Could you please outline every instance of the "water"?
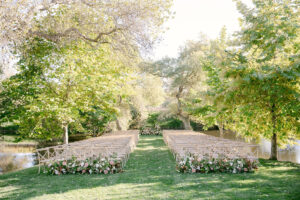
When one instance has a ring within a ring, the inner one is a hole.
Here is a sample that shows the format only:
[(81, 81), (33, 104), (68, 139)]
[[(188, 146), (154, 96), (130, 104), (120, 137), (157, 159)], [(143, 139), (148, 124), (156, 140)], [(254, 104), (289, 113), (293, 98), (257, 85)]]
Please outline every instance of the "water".
[[(278, 149), (278, 160), (281, 161), (288, 161), (296, 163), (300, 163), (300, 140), (296, 140), (298, 144), (298, 145), (291, 146), (287, 146), (287, 148), (283, 149)], [(271, 149), (271, 142), (267, 140), (263, 139), (257, 144), (259, 145), (258, 150), (258, 157), (267, 159), (270, 157)], [(232, 132), (226, 131), (223, 136), (223, 138), (238, 141), (245, 141), (244, 139), (238, 136), (234, 133)], [(206, 134), (211, 135), (216, 137), (220, 137), (220, 133), (216, 130), (211, 130), (213, 131), (202, 131)]]
[(16, 147), (10, 148), (12, 147), (3, 147), (5, 148), (1, 148), (0, 157), (0, 174), (3, 173), (31, 167), (35, 165), (36, 161), (36, 157), (32, 150), (34, 148), (29, 148), (19, 147), (21, 148)]

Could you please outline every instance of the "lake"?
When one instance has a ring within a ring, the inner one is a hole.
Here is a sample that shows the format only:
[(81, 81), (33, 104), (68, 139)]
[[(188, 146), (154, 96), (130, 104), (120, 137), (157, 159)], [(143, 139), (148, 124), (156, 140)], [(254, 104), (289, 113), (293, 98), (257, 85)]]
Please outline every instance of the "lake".
[(20, 169), (28, 168), (34, 166), (36, 162), (36, 157), (34, 151), (35, 148), (33, 146), (29, 146), (19, 145), (21, 146), (15, 145), (8, 146), (2, 145), (0, 145), (0, 173), (4, 173), (10, 171), (14, 171)]
[[(278, 149), (278, 160), (281, 161), (288, 161), (296, 163), (300, 163), (300, 140), (296, 140), (298, 144), (298, 145), (291, 146), (287, 146), (287, 148), (283, 149)], [(267, 140), (263, 139), (257, 144), (258, 146), (258, 157), (267, 159), (270, 157), (271, 149), (271, 142)], [(245, 141), (244, 139), (238, 136), (234, 133), (229, 131), (225, 131), (224, 134), (223, 138), (238, 141)], [(220, 134), (218, 130), (213, 130), (209, 131), (200, 131), (208, 135), (214, 136), (216, 137), (220, 137)]]

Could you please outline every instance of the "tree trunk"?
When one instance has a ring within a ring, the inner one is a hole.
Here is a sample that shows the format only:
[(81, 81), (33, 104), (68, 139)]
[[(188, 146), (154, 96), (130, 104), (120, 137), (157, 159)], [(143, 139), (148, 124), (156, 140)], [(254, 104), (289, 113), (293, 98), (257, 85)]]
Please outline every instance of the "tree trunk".
[(122, 130), (122, 128), (118, 119), (117, 117), (116, 122), (117, 130), (120, 131)]
[(224, 135), (224, 126), (221, 120), (220, 122), (219, 120), (218, 125), (220, 136), (222, 139)]
[(271, 153), (270, 160), (277, 160), (277, 137), (276, 133), (273, 133), (273, 135), (271, 141)]
[(189, 116), (184, 114), (182, 108), (182, 106), (180, 98), (182, 94), (183, 90), (183, 88), (181, 85), (178, 90), (178, 93), (176, 95), (177, 103), (177, 107), (178, 111), (177, 115), (181, 121), (182, 121), (184, 125), (184, 129), (187, 130), (192, 130), (192, 128), (190, 124), (190, 120)]
[(271, 151), (270, 160), (278, 160), (277, 157), (277, 142), (276, 125), (276, 120), (275, 109), (275, 105), (273, 102), (271, 111), (272, 117), (273, 133), (271, 141)]
[(187, 117), (179, 116), (179, 118), (183, 123), (185, 131), (186, 130), (192, 130), (192, 128), (190, 124), (190, 119)]
[(64, 127), (64, 131), (63, 140), (64, 144), (68, 144), (68, 125), (67, 123)]

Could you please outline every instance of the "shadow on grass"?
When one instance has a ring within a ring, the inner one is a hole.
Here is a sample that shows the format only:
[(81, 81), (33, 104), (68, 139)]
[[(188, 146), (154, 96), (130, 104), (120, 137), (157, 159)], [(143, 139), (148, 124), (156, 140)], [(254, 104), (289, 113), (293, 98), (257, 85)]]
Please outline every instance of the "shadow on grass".
[(139, 143), (136, 149), (130, 156), (130, 158), (126, 165), (124, 173), (111, 175), (72, 175), (58, 176), (38, 175), (36, 167), (0, 176), (0, 199), (26, 199), (36, 197), (43, 199), (72, 199), (76, 198), (111, 199), (206, 199), (300, 199), (300, 185), (299, 181), (300, 177), (300, 169), (299, 165), (286, 162), (278, 162), (265, 160), (261, 160), (261, 167), (256, 173), (244, 174), (180, 174), (175, 171), (175, 161), (170, 152), (165, 145), (161, 136), (141, 136)]

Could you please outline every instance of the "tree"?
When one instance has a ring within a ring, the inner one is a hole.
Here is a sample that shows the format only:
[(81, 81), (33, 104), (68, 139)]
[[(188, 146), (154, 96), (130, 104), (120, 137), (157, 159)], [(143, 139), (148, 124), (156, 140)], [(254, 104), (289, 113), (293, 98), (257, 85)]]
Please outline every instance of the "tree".
[[(15, 113), (16, 121), (20, 127), (19, 132), (24, 135), (28, 135), (35, 138), (43, 138), (48, 139), (61, 134), (61, 129), (64, 129), (64, 143), (68, 143), (68, 131), (70, 124), (79, 124), (80, 112), (87, 112), (96, 111), (95, 106), (101, 109), (106, 113), (115, 114), (116, 112), (115, 106), (117, 97), (124, 94), (121, 87), (127, 80), (126, 75), (130, 70), (121, 63), (112, 59), (113, 55), (108, 48), (99, 48), (96, 50), (86, 45), (85, 43), (79, 42), (60, 48), (54, 43), (45, 40), (35, 39), (24, 46), (23, 56), (20, 60), (21, 73), (15, 76), (24, 76), (17, 80), (13, 79), (9, 80), (18, 85), (22, 85), (23, 80), (26, 80), (26, 75), (35, 81), (31, 87), (39, 88), (37, 92), (33, 90), (33, 95), (28, 95), (26, 91), (14, 90), (14, 94), (22, 94), (29, 99), (22, 107), (23, 112)], [(32, 76), (30, 73), (39, 73)], [(8, 91), (13, 88), (7, 87)], [(46, 49), (49, 53), (44, 53)], [(38, 67), (41, 70), (37, 71)]]
[(0, 27), (1, 31), (0, 36), (1, 46), (9, 46), (11, 50), (15, 45), (22, 44), (27, 38), (38, 37), (57, 43), (61, 43), (80, 40), (84, 41), (94, 46), (103, 44), (107, 44), (113, 49), (121, 53), (125, 53), (131, 55), (135, 55), (138, 50), (150, 48), (162, 30), (162, 23), (169, 18), (172, 0), (155, 0), (151, 1), (141, 0), (132, 1), (128, 0), (95, 0), (91, 1), (81, 0), (60, 0), (50, 1), (46, 0), (36, 1), (33, 0), (29, 1), (22, 0), (18, 1), (9, 0), (5, 0), (0, 2)]
[(240, 47), (236, 52), (232, 53), (232, 62), (228, 67), (227, 77), (231, 80), (226, 94), (225, 101), (231, 108), (231, 129), (235, 130), (245, 136), (252, 137), (263, 137), (271, 139), (271, 154), (270, 159), (277, 159), (277, 144), (285, 144), (293, 141), (293, 138), (299, 136), (299, 115), (300, 111), (299, 96), (299, 71), (300, 67), (299, 56), (300, 36), (299, 27), (299, 7), (297, 1), (291, 0), (268, 1), (254, 0), (254, 9), (250, 9), (238, 0), (237, 6), (243, 17), (241, 21), (242, 27), (239, 37), (241, 42)]
[[(142, 121), (146, 119), (149, 113), (155, 107), (160, 106), (164, 102), (165, 98), (165, 92), (163, 89), (163, 85), (160, 77), (155, 76), (141, 71), (136, 71), (134, 78), (129, 86), (129, 91), (127, 100), (122, 100), (122, 106), (123, 116), (120, 118), (118, 115), (118, 119), (120, 123), (119, 129), (135, 128), (139, 128)], [(120, 126), (123, 124), (123, 127)]]
[(161, 77), (165, 80), (165, 87), (167, 91), (170, 95), (168, 100), (169, 110), (170, 112), (182, 121), (186, 130), (191, 130), (192, 128), (190, 124), (190, 115), (188, 111), (188, 104), (191, 100), (193, 95), (198, 92), (202, 89), (201, 82), (204, 78), (203, 70), (202, 69), (202, 65), (198, 60), (205, 55), (205, 51), (207, 50), (208, 46), (207, 40), (205, 38), (198, 42), (188, 42), (182, 50), (178, 58), (165, 58), (161, 60), (155, 62), (142, 65), (142, 69), (146, 70), (148, 72)]
[(224, 73), (225, 67), (228, 61), (228, 57), (225, 49), (229, 46), (229, 40), (226, 34), (226, 29), (227, 28), (223, 27), (218, 38), (214, 40), (209, 40), (206, 51), (203, 54), (198, 60), (202, 67), (202, 72), (206, 75), (201, 81), (202, 90), (196, 93), (188, 105), (188, 109), (190, 114), (195, 121), (199, 121), (206, 126), (203, 127), (206, 128), (216, 125), (218, 125), (221, 137), (222, 137), (224, 133), (223, 130), (226, 122), (226, 118), (227, 110), (226, 105), (222, 103), (228, 80), (224, 77)]
[[(163, 22), (169, 18), (172, 1), (166, 0), (147, 1), (143, 0), (134, 1), (124, 0), (103, 1), (67, 0), (45, 1), (8, 1), (1, 1), (0, 12), (0, 25), (1, 31), (0, 35), (1, 47), (6, 47), (4, 52), (5, 56), (10, 52), (14, 52), (16, 56), (21, 58), (18, 64), (20, 68), (18, 74), (4, 83), (5, 87), (2, 96), (1, 102), (4, 106), (3, 116), (8, 120), (14, 119), (20, 126), (19, 132), (34, 137), (49, 139), (60, 134), (63, 127), (64, 131), (64, 141), (68, 143), (68, 132), (70, 124), (78, 124), (80, 113), (96, 113), (100, 109), (106, 115), (116, 115), (120, 102), (116, 99), (123, 99), (127, 90), (123, 90), (128, 86), (128, 75), (140, 59), (140, 51), (150, 49), (161, 31)], [(20, 112), (16, 112), (15, 108), (19, 108)], [(10, 116), (7, 115), (9, 106)], [(27, 90), (26, 85), (31, 86)]]

